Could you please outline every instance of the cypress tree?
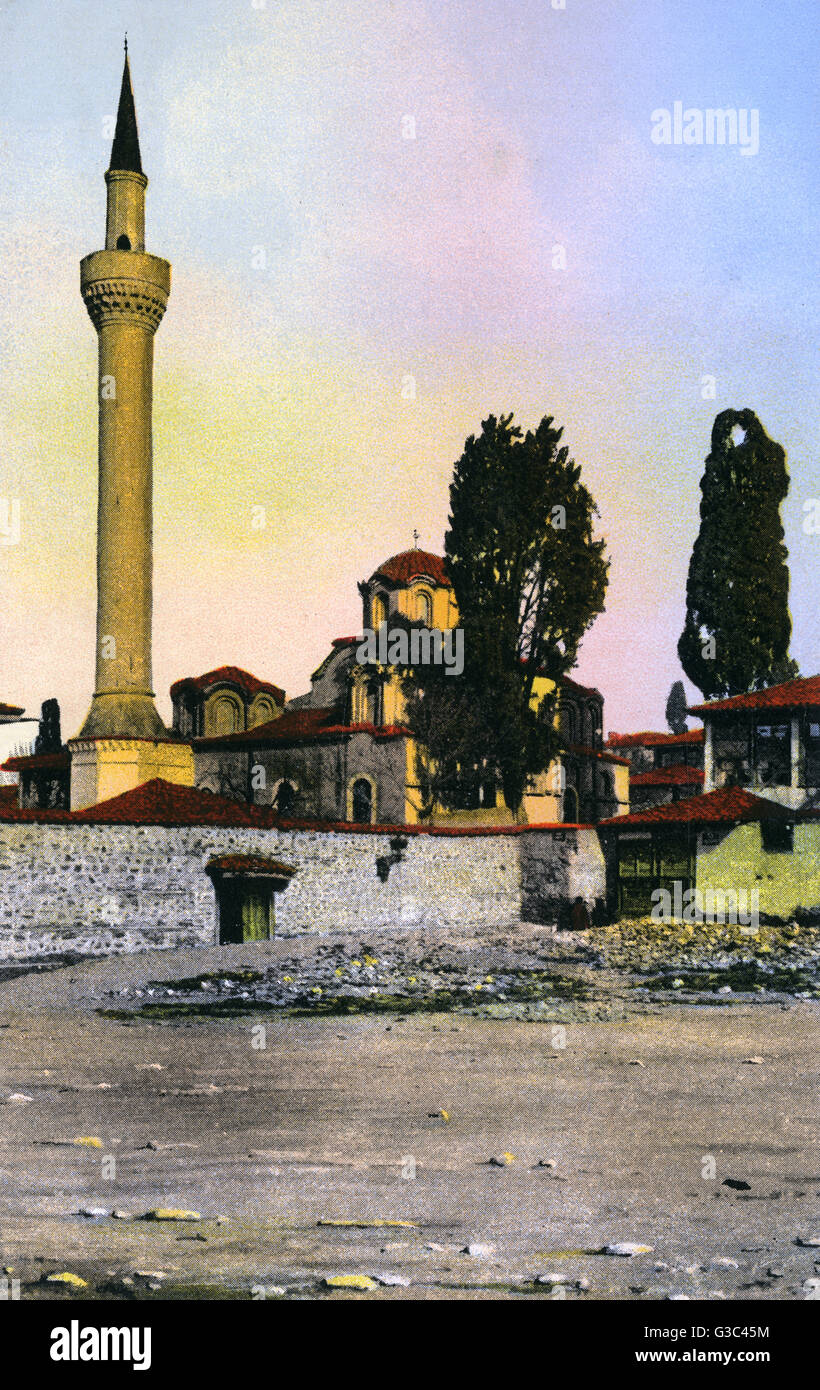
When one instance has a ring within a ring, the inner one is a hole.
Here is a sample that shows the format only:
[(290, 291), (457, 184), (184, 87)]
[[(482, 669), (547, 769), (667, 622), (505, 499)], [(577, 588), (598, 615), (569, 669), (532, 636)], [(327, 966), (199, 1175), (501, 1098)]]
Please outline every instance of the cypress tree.
[(780, 509), (790, 486), (783, 447), (769, 438), (754, 411), (729, 409), (716, 416), (701, 486), (700, 531), (695, 542), (688, 571), (686, 619), (677, 650), (685, 673), (709, 700), (764, 688), (797, 675), (797, 666), (788, 656), (792, 625), (788, 608), (789, 574)]
[(665, 715), (670, 732), (675, 735), (681, 735), (687, 731), (687, 701), (682, 681), (676, 681), (671, 687), (667, 701)]

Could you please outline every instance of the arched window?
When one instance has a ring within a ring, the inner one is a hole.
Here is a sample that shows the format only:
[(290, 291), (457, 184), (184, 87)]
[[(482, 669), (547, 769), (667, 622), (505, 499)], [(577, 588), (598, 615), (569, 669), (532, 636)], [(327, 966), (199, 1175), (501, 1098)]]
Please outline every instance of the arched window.
[(116, 245), (117, 249), (123, 251), (129, 251), (132, 249), (130, 240), (127, 235), (123, 234), (118, 237)]
[(371, 625), (374, 630), (378, 630), (381, 625), (386, 621), (387, 613), (385, 598), (382, 594), (377, 593), (372, 596), (371, 603)]
[(432, 627), (433, 619), (433, 604), (432, 595), (425, 590), (418, 590), (416, 597), (416, 617), (428, 628)]
[(562, 732), (567, 741), (571, 744), (578, 742), (577, 714), (574, 706), (564, 700), (560, 707), (560, 716)]
[(359, 778), (354, 781), (352, 788), (352, 797), (351, 818), (354, 823), (360, 823), (369, 824), (372, 819), (373, 790), (370, 781), (365, 778)]
[(380, 725), (382, 721), (382, 683), (376, 678), (367, 681), (365, 688), (365, 699), (364, 722), (374, 725)]
[(274, 698), (265, 692), (256, 696), (250, 708), (248, 718), (248, 727), (253, 727), (273, 721), (280, 712)]
[(583, 746), (592, 747), (594, 742), (594, 718), (592, 708), (588, 705), (583, 706), (583, 730), (581, 740)]
[(563, 796), (563, 822), (576, 825), (579, 821), (579, 803), (578, 792), (572, 785), (568, 785), (565, 789)]
[(210, 731), (215, 735), (219, 735), (237, 732), (242, 728), (241, 707), (237, 698), (227, 694), (214, 700), (211, 708)]

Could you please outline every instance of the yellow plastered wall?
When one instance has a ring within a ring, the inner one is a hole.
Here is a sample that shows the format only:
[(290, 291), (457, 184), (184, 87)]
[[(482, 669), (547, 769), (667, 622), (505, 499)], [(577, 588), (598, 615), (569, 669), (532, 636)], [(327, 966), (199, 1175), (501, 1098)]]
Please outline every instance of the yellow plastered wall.
[(700, 836), (697, 860), (696, 885), (703, 892), (750, 891), (757, 888), (759, 895), (759, 910), (761, 914), (784, 917), (791, 915), (797, 907), (810, 908), (820, 907), (820, 823), (795, 824), (793, 852), (787, 853), (771, 853), (762, 849), (760, 824), (756, 823), (736, 826), (717, 846), (704, 846)]
[(419, 823), (420, 796), (417, 789), (417, 775), (416, 762), (417, 744), (411, 737), (405, 741), (405, 824), (415, 824)]
[(428, 626), (443, 631), (458, 626), (458, 611), (452, 589), (420, 581), (398, 591), (396, 601), (398, 611), (412, 621), (426, 620), (431, 613)]
[(628, 814), (630, 803), (630, 767), (609, 762), (605, 765), (614, 773), (614, 785), (616, 798), (623, 810), (616, 814)]
[(399, 675), (391, 673), (383, 686), (383, 724), (388, 725), (400, 724), (404, 722), (406, 710), (406, 704)]

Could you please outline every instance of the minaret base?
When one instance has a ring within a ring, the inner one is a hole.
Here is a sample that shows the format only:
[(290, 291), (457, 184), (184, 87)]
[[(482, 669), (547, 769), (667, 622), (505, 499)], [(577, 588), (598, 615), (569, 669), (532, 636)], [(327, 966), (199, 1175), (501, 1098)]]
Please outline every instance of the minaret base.
[(78, 734), (80, 739), (99, 738), (115, 739), (122, 738), (162, 740), (170, 737), (156, 709), (152, 696), (148, 694), (114, 692), (95, 694), (88, 714)]
[(190, 744), (167, 739), (133, 738), (89, 738), (81, 736), (68, 742), (71, 757), (70, 810), (79, 810), (119, 795), (155, 778), (186, 786), (194, 786), (193, 752)]

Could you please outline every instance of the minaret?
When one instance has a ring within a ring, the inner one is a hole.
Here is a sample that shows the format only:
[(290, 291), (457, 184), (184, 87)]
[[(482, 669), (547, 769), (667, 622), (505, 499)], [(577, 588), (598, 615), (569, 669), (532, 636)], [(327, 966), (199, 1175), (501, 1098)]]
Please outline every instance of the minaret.
[(152, 686), (152, 410), (153, 338), (165, 311), (170, 290), (170, 263), (145, 252), (145, 192), (148, 181), (142, 169), (127, 46), (107, 185), (106, 246), (81, 261), (81, 293), (98, 336), (99, 382), (96, 678), (93, 702), (77, 739), (72, 742), (72, 808), (90, 804), (156, 775), (189, 782), (189, 774), (179, 775), (180, 748), (159, 748), (170, 738), (155, 707)]

